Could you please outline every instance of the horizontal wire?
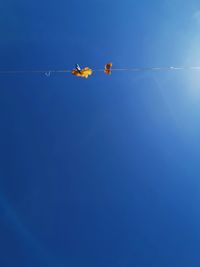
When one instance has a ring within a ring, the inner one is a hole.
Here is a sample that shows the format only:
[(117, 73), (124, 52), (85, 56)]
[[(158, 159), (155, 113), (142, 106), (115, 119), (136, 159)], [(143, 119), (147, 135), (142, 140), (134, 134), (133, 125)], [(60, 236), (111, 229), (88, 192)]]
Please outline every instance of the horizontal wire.
[[(112, 68), (111, 71), (128, 71), (136, 72), (155, 71), (163, 71), (182, 70), (200, 70), (200, 66), (191, 66), (187, 67), (154, 67), (136, 68)], [(53, 73), (71, 73), (71, 70), (0, 70), (0, 74), (17, 74), (38, 73), (45, 74), (49, 76)], [(93, 72), (104, 72), (104, 69), (93, 69)]]

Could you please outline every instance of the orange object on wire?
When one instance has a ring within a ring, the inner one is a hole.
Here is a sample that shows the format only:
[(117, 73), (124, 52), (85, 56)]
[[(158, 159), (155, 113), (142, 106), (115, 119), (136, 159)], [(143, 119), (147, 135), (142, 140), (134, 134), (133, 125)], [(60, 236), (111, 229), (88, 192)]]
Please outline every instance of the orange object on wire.
[(104, 66), (104, 72), (106, 75), (110, 75), (111, 74), (112, 62), (108, 63)]

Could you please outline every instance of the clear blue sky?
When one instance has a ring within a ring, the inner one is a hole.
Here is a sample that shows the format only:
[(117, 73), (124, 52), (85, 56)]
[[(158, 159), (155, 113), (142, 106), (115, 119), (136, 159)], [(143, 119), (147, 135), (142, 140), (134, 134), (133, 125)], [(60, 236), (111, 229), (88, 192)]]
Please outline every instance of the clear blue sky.
[[(173, 72), (136, 73), (120, 72), (107, 77), (102, 73), (95, 74), (86, 80), (74, 77), (69, 74), (61, 74), (53, 75), (49, 78), (41, 75), (0, 75), (0, 267), (7, 267), (101, 267), (133, 266), (140, 267), (200, 267), (200, 168), (199, 164), (200, 152), (200, 72), (182, 71)], [(85, 66), (101, 68), (107, 61), (113, 61), (114, 67), (185, 66), (200, 66), (200, 0), (145, 0), (141, 1), (125, 0), (46, 1), (8, 0), (1, 3), (0, 16), (0, 70), (19, 69), (71, 69), (75, 63)]]

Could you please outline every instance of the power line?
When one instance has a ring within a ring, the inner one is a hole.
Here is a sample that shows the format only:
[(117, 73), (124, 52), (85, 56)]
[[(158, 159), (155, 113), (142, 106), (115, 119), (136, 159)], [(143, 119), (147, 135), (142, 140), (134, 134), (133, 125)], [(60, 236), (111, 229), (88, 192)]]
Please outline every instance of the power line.
[[(138, 67), (132, 68), (112, 68), (112, 72), (118, 71), (137, 72), (157, 71), (167, 71), (186, 70), (200, 70), (200, 66), (176, 67), (170, 66), (172, 67), (146, 67), (136, 68)], [(0, 75), (5, 74), (32, 74), (44, 74), (47, 76), (49, 76), (54, 73), (71, 73), (71, 70), (0, 70)], [(93, 69), (93, 72), (104, 72), (104, 69)]]

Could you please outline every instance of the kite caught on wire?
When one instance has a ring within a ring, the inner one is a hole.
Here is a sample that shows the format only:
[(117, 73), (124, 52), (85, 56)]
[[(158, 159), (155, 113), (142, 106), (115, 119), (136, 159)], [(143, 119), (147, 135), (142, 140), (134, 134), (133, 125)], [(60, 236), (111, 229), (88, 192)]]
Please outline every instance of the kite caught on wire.
[(171, 66), (169, 67), (159, 67), (129, 68), (112, 68), (113, 64), (111, 62), (104, 64), (104, 68), (100, 69), (94, 69), (87, 67), (82, 68), (77, 64), (76, 64), (74, 69), (70, 70), (0, 70), (0, 75), (7, 74), (35, 74), (43, 74), (47, 77), (51, 77), (51, 74), (62, 73), (70, 73), (75, 76), (78, 77), (86, 78), (86, 79), (95, 72), (103, 72), (107, 75), (111, 75), (111, 73), (116, 71), (119, 72), (123, 71), (126, 72), (136, 72), (157, 71), (167, 71), (188, 70), (200, 70), (200, 66), (176, 67)]

